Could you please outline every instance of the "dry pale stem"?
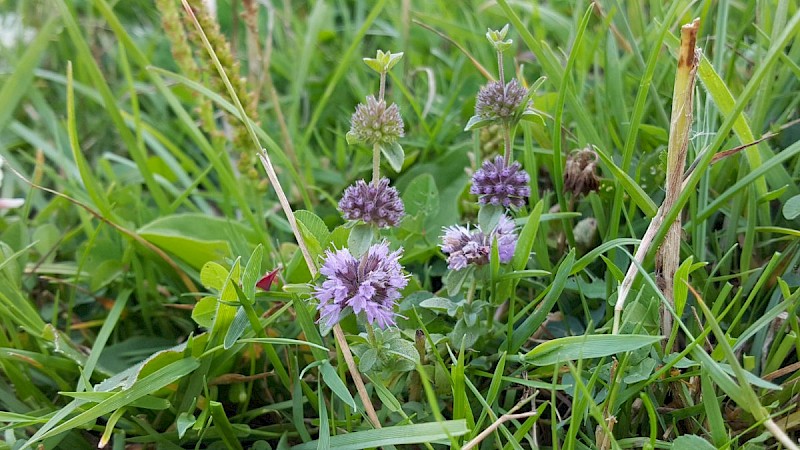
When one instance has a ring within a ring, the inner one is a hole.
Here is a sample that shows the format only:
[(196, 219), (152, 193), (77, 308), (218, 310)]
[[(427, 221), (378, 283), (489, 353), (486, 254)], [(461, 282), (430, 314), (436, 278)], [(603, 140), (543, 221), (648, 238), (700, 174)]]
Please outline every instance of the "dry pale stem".
[(351, 375), (356, 385), (357, 391), (367, 414), (370, 420), (375, 428), (381, 428), (381, 425), (370, 399), (356, 364), (354, 360), (345, 336), (341, 327), (337, 324), (333, 329), (334, 336), (339, 344)]
[[(681, 193), (681, 186), (685, 165), (692, 120), (692, 104), (699, 58), (699, 51), (696, 47), (696, 40), (700, 22), (696, 19), (690, 24), (684, 25), (681, 29), (681, 44), (674, 87), (665, 186), (665, 198), (662, 204), (662, 211), (671, 211)], [(680, 262), (681, 219), (679, 214), (671, 225), (656, 256), (656, 270), (659, 287), (670, 304), (674, 304), (674, 277)], [(663, 335), (669, 336), (672, 331), (672, 315), (663, 305), (661, 311), (661, 329)]]
[[(682, 39), (674, 90), (665, 188), (666, 192), (665, 199), (644, 235), (620, 287), (616, 304), (612, 333), (618, 334), (620, 325), (620, 320), (624, 305), (638, 271), (638, 267), (644, 260), (655, 237), (662, 225), (666, 212), (673, 208), (683, 189), (683, 175), (692, 120), (692, 102), (699, 58), (695, 44), (700, 19), (696, 19), (690, 24), (684, 25), (681, 30)], [(679, 216), (672, 224), (658, 253), (656, 262), (659, 284), (668, 301), (673, 302), (674, 275), (680, 262), (681, 220)], [(672, 316), (662, 307), (662, 334), (669, 335), (672, 329)]]
[(513, 420), (519, 420), (534, 416), (538, 413), (534, 410), (528, 412), (515, 414), (516, 411), (526, 404), (530, 403), (533, 397), (527, 397), (514, 406), (509, 412), (501, 416), (488, 427), (462, 447), (462, 450), (470, 450), (477, 447), (483, 440), (496, 430), (499, 426), (508, 421)]

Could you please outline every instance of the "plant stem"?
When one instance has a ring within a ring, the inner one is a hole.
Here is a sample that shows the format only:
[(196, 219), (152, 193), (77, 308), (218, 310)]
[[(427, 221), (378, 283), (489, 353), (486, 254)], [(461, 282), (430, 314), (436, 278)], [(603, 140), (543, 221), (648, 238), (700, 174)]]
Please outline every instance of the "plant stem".
[(503, 63), (503, 56), (502, 52), (497, 52), (498, 65), (498, 69), (499, 81), (502, 85), (504, 88), (505, 86), (504, 68)]
[(387, 72), (383, 70), (380, 74), (380, 79), (379, 96), (378, 100), (380, 101), (384, 101), (385, 93), (386, 76)]
[(366, 322), (365, 325), (366, 330), (369, 338), (370, 343), (374, 348), (377, 344), (377, 341), (375, 335), (374, 329), (370, 322)]
[(372, 170), (373, 174), (372, 179), (373, 184), (377, 185), (379, 181), (380, 177), (380, 152), (381, 152), (379, 144), (375, 143), (373, 146), (373, 155)]
[(503, 123), (504, 143), (504, 166), (508, 167), (510, 163), (512, 150), (511, 149), (511, 128), (509, 123)]
[[(682, 27), (682, 41), (674, 90), (674, 97), (668, 155), (668, 164), (666, 182), (666, 197), (645, 233), (620, 287), (614, 315), (612, 334), (618, 334), (621, 316), (627, 296), (632, 286), (638, 271), (638, 266), (642, 264), (649, 249), (659, 231), (666, 216), (672, 208), (685, 187), (685, 180), (682, 180), (691, 122), (692, 101), (697, 62), (695, 50), (696, 34), (699, 27), (699, 19)], [(657, 260), (662, 276), (662, 289), (668, 302), (673, 302), (673, 284), (674, 274), (679, 264), (679, 258), (681, 225), (679, 216), (674, 222), (659, 252)], [(671, 336), (672, 318), (662, 307), (661, 316), (661, 332)]]
[(473, 275), (473, 277), (469, 287), (466, 298), (467, 304), (471, 304), (473, 299), (477, 284), (477, 281)]
[[(674, 86), (672, 112), (668, 149), (665, 189), (665, 196), (662, 206), (665, 212), (673, 208), (680, 194), (692, 120), (693, 95), (699, 59), (695, 45), (699, 26), (699, 19), (695, 19), (691, 24), (684, 25), (681, 29), (681, 45), (678, 57), (678, 64)], [(679, 214), (671, 225), (665, 239), (656, 256), (656, 272), (659, 276), (659, 286), (668, 302), (674, 305), (674, 277), (680, 262), (681, 219)], [(673, 324), (671, 314), (662, 306), (660, 310), (662, 335), (670, 336)], [(666, 353), (670, 351), (669, 347), (665, 349)]]
[(339, 324), (333, 327), (333, 333), (340, 348), (354, 382), (356, 385), (357, 391), (367, 414), (374, 427), (380, 429), (381, 425), (370, 399), (356, 364), (352, 356), (349, 345)]

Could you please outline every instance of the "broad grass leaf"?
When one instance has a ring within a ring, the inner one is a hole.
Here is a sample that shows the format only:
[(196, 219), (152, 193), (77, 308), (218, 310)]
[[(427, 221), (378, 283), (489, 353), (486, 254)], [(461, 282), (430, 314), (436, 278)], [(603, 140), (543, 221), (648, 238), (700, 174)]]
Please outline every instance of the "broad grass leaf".
[(143, 397), (163, 388), (194, 371), (200, 364), (198, 360), (191, 358), (183, 358), (170, 363), (139, 379), (128, 389), (117, 392), (109, 398), (79, 414), (46, 431), (35, 434), (26, 444), (29, 445), (36, 441), (82, 426), (104, 415), (122, 408)]
[(534, 207), (528, 217), (526, 222), (519, 235), (515, 251), (511, 263), (514, 270), (521, 270), (525, 268), (531, 253), (536, 235), (538, 230), (544, 204), (541, 199)]
[(321, 364), (319, 369), (322, 375), (323, 380), (333, 393), (338, 397), (354, 411), (357, 411), (357, 407), (355, 401), (344, 383), (341, 379), (333, 366), (327, 360)]
[(506, 338), (504, 345), (509, 353), (516, 353), (535, 331), (539, 328), (546, 318), (559, 298), (566, 284), (568, 277), (573, 273), (575, 261), (575, 252), (573, 248), (568, 254), (559, 267), (547, 293), (541, 303), (532, 314), (531, 314), (514, 330), (513, 334)]
[(208, 261), (219, 261), (232, 256), (230, 242), (235, 238), (243, 238), (254, 245), (259, 242), (256, 233), (239, 223), (231, 220), (209, 216), (202, 214), (179, 214), (159, 218), (140, 228), (137, 232), (140, 236), (157, 246), (173, 254), (194, 268), (199, 269)]
[[(353, 432), (330, 437), (330, 447), (339, 450), (354, 450), (393, 445), (402, 445), (424, 443), (435, 443), (466, 434), (469, 430), (464, 420), (449, 420), (445, 421), (401, 426), (396, 426), (370, 430)], [(318, 441), (311, 441), (293, 446), (290, 450), (313, 450), (317, 448)]]
[(530, 363), (541, 366), (549, 365), (567, 361), (605, 357), (653, 345), (664, 338), (660, 336), (638, 335), (588, 335), (586, 336), (571, 336), (552, 340), (539, 345), (525, 355), (524, 359)]

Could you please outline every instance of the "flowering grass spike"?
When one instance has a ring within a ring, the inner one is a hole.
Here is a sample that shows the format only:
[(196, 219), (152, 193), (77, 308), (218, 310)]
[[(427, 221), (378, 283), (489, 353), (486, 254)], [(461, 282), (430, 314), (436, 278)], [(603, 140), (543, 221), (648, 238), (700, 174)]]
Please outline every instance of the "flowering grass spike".
[(442, 243), (440, 247), (447, 256), (448, 266), (451, 270), (460, 270), (465, 268), (469, 265), (483, 265), (489, 262), (493, 241), (497, 238), (499, 259), (502, 264), (510, 262), (514, 254), (518, 237), (515, 231), (513, 221), (503, 214), (494, 230), (487, 234), (478, 227), (472, 230), (463, 226), (452, 226), (444, 228), (445, 233), (442, 238)]
[(376, 324), (382, 328), (395, 325), (394, 301), (401, 297), (400, 291), (408, 284), (407, 277), (402, 274), (402, 267), (398, 261), (403, 249), (390, 252), (387, 242), (381, 242), (370, 247), (362, 257), (357, 260), (347, 248), (334, 251), (327, 251), (320, 272), (327, 279), (315, 291), (313, 295), (319, 301), (320, 321), (330, 328), (351, 311), (356, 314), (363, 314), (370, 324)]

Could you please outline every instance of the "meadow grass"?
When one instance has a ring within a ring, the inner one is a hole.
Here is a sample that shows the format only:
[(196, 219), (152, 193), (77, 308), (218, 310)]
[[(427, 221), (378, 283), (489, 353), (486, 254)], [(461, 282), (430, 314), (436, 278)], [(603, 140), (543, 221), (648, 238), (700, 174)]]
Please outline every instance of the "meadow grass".
[[(800, 8), (795, 0), (491, 2), (217, 0), (217, 16), (193, 0), (194, 15), (179, 1), (37, 0), (0, 3), (0, 154), (3, 174), (0, 198), (25, 198), (21, 206), (0, 211), (0, 448), (209, 448), (306, 449), (344, 448), (615, 449), (798, 448), (800, 356), (800, 231), (800, 124)], [(318, 270), (330, 249), (364, 250), (379, 237), (399, 249), (408, 280), (397, 306), (396, 326), (381, 330), (350, 315), (333, 327), (317, 320)], [(406, 130), (397, 147), (385, 148), (377, 170), (397, 187), (406, 209), (399, 226), (381, 231), (342, 220), (337, 202), (356, 179), (371, 179), (379, 147), (347, 143), (355, 105), (379, 90), (379, 76), (361, 61), (380, 50), (404, 54), (386, 77), (385, 98), (399, 106)], [(489, 233), (505, 211), (478, 203), (469, 186), (484, 159), (503, 153), (505, 144), (530, 177), (531, 198), (511, 213), (518, 236), (512, 257), (501, 262), (501, 240), (488, 241), (484, 264), (453, 271), (440, 245), (444, 227), (468, 223)], [(498, 77), (498, 56), (485, 35), (506, 25), (512, 43), (502, 59), (505, 81), (515, 78), (533, 93), (529, 119), (466, 131), (480, 88)], [(679, 72), (680, 28), (696, 19), (699, 54), (693, 73)], [(590, 157), (591, 188), (579, 193), (570, 175), (581, 149)], [(674, 86), (688, 86), (688, 103), (673, 109)], [(257, 289), (265, 273), (280, 269), (270, 289)], [(658, 255), (664, 240), (672, 243), (672, 260)]]

